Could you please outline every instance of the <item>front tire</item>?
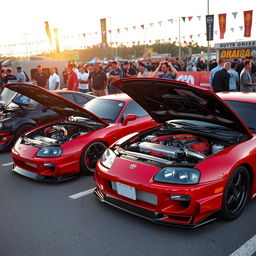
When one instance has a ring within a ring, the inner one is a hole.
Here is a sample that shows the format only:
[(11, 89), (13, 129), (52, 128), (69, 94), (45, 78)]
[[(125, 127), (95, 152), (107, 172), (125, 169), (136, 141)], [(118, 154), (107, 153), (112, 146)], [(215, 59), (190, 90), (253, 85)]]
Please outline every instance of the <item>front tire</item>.
[(222, 218), (227, 221), (233, 220), (239, 217), (243, 211), (246, 205), (250, 188), (250, 177), (248, 171), (245, 167), (241, 166), (240, 166), (233, 172), (228, 181), (223, 195), (222, 208)]
[(101, 156), (106, 149), (107, 147), (105, 143), (101, 142), (95, 142), (91, 144), (83, 151), (81, 159), (81, 173), (86, 173), (84, 174), (89, 175), (94, 174), (97, 161)]

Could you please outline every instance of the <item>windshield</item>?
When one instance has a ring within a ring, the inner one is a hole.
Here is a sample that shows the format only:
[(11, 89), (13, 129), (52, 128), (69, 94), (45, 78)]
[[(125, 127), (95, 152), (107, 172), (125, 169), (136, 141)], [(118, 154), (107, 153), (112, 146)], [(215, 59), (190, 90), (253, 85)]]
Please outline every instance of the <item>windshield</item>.
[(235, 112), (244, 122), (253, 133), (256, 133), (256, 104), (252, 103), (243, 102), (233, 101), (225, 101)]
[(88, 110), (94, 114), (98, 116), (109, 123), (114, 123), (116, 120), (125, 103), (121, 101), (111, 100), (97, 99), (93, 99), (86, 104), (85, 103), (84, 108)]
[(8, 89), (9, 88), (4, 88), (4, 90), (2, 92), (0, 96), (0, 100), (4, 105), (8, 105), (16, 94), (17, 94), (16, 92)]

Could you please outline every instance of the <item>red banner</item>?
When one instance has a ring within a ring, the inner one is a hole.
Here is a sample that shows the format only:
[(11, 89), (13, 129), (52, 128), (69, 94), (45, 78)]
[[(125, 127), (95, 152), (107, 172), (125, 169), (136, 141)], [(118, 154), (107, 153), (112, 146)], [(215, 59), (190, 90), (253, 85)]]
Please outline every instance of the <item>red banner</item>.
[(219, 14), (218, 17), (219, 17), (219, 21), (220, 35), (220, 39), (223, 39), (224, 37), (224, 36), (226, 29), (226, 14)]
[(244, 37), (250, 37), (251, 35), (252, 19), (253, 11), (251, 10), (249, 11), (244, 11)]

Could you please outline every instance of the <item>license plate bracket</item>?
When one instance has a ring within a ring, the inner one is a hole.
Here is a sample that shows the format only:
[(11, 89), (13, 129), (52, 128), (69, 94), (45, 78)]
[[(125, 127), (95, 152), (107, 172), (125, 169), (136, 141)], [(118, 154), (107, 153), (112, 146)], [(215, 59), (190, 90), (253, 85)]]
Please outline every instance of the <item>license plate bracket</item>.
[(118, 194), (133, 200), (136, 200), (136, 191), (134, 187), (121, 183), (117, 182), (116, 181), (117, 191)]

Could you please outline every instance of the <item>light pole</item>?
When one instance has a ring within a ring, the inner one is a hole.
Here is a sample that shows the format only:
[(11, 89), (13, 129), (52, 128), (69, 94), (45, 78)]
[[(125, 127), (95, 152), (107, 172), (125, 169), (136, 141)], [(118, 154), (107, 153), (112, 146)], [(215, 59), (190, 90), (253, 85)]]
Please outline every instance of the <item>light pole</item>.
[[(208, 59), (207, 71), (209, 71), (209, 67), (210, 57), (210, 42), (208, 39), (207, 46), (207, 61)], [(207, 0), (207, 15), (209, 15), (209, 0)]]
[(178, 21), (179, 23), (179, 59), (181, 59), (181, 37), (180, 39), (181, 35), (181, 29), (180, 18), (180, 16)]

